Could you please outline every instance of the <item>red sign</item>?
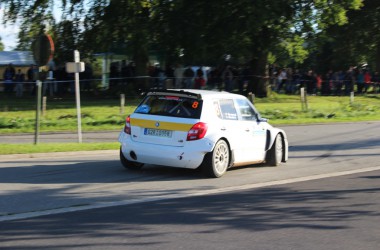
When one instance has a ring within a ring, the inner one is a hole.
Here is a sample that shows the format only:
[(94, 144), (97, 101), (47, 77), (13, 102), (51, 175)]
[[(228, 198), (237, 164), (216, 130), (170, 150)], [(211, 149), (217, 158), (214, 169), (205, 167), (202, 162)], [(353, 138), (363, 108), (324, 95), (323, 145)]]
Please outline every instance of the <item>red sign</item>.
[(54, 44), (52, 39), (50, 35), (46, 34), (44, 34), (39, 36), (34, 40), (32, 44), (32, 48), (34, 59), (38, 66), (43, 66), (47, 64), (53, 57), (54, 53)]

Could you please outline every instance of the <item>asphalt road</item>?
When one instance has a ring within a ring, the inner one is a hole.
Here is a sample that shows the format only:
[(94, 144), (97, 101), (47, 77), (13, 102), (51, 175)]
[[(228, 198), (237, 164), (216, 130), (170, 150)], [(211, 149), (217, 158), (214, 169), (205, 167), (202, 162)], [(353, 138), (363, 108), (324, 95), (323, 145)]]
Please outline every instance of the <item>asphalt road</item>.
[(0, 159), (0, 249), (200, 249), (379, 249), (380, 244), (380, 160), (380, 122), (365, 123), (283, 127), (289, 135), (290, 149), (289, 162), (276, 168), (261, 165), (237, 168), (229, 171), (221, 179), (204, 179), (198, 171), (168, 168), (160, 166), (148, 166), (141, 171), (133, 172), (122, 169), (116, 151), (103, 151), (98, 153), (29, 155)]
[(0, 228), (1, 249), (232, 249), (286, 250), (291, 249), (326, 250), (357, 250), (361, 249), (378, 250), (380, 245), (380, 208), (379, 204), (380, 196), (380, 171), (290, 184), (211, 195), (178, 199), (171, 199), (152, 202), (90, 210), (1, 223)]

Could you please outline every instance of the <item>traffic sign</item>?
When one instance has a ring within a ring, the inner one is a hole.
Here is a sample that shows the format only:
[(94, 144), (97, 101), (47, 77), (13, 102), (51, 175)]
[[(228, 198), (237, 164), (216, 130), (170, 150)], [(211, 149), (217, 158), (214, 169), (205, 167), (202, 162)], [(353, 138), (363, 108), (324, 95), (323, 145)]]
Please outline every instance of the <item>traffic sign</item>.
[(66, 65), (66, 72), (69, 73), (77, 73), (84, 72), (85, 70), (85, 63), (83, 62), (67, 62)]
[(55, 48), (54, 47), (54, 43), (50, 35), (46, 34), (42, 34), (44, 35), (39, 35), (32, 43), (32, 50), (34, 58), (35, 61), (38, 66), (45, 66), (53, 57), (54, 52)]

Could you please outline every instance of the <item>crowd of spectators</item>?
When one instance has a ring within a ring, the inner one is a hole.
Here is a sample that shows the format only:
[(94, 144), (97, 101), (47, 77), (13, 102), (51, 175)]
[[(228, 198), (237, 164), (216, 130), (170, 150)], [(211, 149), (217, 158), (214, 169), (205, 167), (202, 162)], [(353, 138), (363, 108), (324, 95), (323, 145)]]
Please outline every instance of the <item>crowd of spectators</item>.
[(148, 69), (149, 75), (151, 78), (151, 87), (175, 88), (177, 89), (181, 88), (200, 89), (217, 89), (231, 92), (238, 88), (241, 92), (245, 88), (253, 86), (254, 78), (248, 67), (241, 68), (237, 68), (230, 65), (226, 65), (218, 67), (198, 66), (188, 66), (184, 67), (179, 64), (173, 67), (169, 66), (164, 69), (162, 69), (158, 63)]
[[(32, 64), (26, 69), (20, 67), (16, 69), (12, 64), (8, 64), (3, 73), (2, 80), (4, 93), (9, 96), (22, 97), (24, 94), (32, 96), (36, 95), (36, 80), (42, 80), (42, 94), (52, 96), (62, 96), (68, 93), (74, 93), (75, 90), (74, 85), (74, 75), (67, 73), (64, 66), (53, 68), (49, 68), (48, 71), (44, 71), (40, 72), (36, 64)], [(82, 79), (81, 82), (81, 90), (86, 91), (92, 91), (92, 86), (91, 86), (93, 78), (91, 65), (86, 65), (86, 69), (85, 72), (80, 73)]]
[[(238, 67), (226, 64), (219, 67), (191, 66), (184, 67), (179, 64), (172, 66), (167, 66), (163, 69), (159, 64), (150, 65), (147, 70), (149, 79), (148, 86), (140, 87), (141, 81), (136, 81), (142, 76), (137, 76), (135, 63), (123, 61), (120, 65), (111, 64), (109, 76), (109, 87), (110, 91), (125, 93), (129, 90), (128, 86), (133, 86), (133, 90), (137, 91), (143, 88), (177, 88), (216, 89), (231, 92), (235, 91), (244, 94), (251, 92), (255, 94), (258, 90), (259, 82), (264, 80), (268, 82), (271, 89), (278, 93), (297, 94), (302, 86), (309, 95), (348, 95), (352, 92), (359, 94), (371, 92), (380, 93), (380, 77), (378, 72), (372, 72), (366, 68), (351, 67), (347, 70), (331, 71), (321, 75), (311, 70), (303, 71), (298, 69), (271, 67), (267, 76), (255, 75), (249, 66)], [(31, 95), (35, 95), (35, 82), (38, 78), (38, 69), (36, 65), (31, 65), (24, 75), (20, 69), (16, 70), (10, 63), (4, 71), (3, 80), (4, 92), (10, 95), (15, 92), (17, 97), (22, 97), (26, 85)], [(48, 90), (51, 95), (61, 95), (74, 92), (74, 85), (73, 76), (67, 73), (64, 67), (57, 67), (52, 74), (54, 78), (46, 78), (43, 90), (45, 95)], [(94, 78), (91, 66), (86, 63), (86, 71), (81, 74), (81, 90), (89, 92), (94, 90), (93, 82)]]
[(234, 67), (230, 65), (226, 65), (219, 67), (183, 67), (180, 65), (163, 70), (157, 65), (150, 70), (153, 83), (151, 87), (164, 87), (165, 81), (172, 79), (174, 83), (173, 88), (199, 88), (216, 89), (228, 91), (239, 91), (240, 93), (251, 92), (255, 93), (259, 81), (263, 79), (268, 80), (272, 90), (278, 93), (293, 94), (299, 93), (300, 88), (304, 88), (309, 95), (348, 95), (352, 92), (359, 94), (367, 93), (370, 91), (376, 93), (380, 93), (380, 79), (379, 72), (372, 72), (368, 69), (363, 68), (351, 67), (347, 71), (340, 70), (335, 72), (331, 70), (324, 74), (319, 74), (311, 70), (303, 71), (298, 69), (286, 68), (271, 68), (268, 76), (254, 75), (249, 67)]
[(272, 89), (277, 92), (281, 92), (289, 94), (294, 94), (302, 87), (306, 88), (307, 93), (313, 95), (348, 95), (352, 92), (359, 94), (367, 93), (371, 91), (375, 93), (380, 93), (380, 76), (378, 71), (372, 72), (366, 68), (351, 67), (345, 71), (341, 70), (337, 71), (330, 70), (325, 74), (319, 74), (311, 70), (302, 72), (298, 69), (294, 70), (290, 68), (274, 69), (271, 76), (272, 82)]

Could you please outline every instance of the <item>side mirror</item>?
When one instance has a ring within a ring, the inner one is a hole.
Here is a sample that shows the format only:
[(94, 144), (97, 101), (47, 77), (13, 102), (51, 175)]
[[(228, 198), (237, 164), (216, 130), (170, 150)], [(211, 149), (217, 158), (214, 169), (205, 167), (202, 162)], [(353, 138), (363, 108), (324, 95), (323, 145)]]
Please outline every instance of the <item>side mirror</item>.
[(257, 120), (259, 122), (268, 122), (268, 119), (259, 117)]

